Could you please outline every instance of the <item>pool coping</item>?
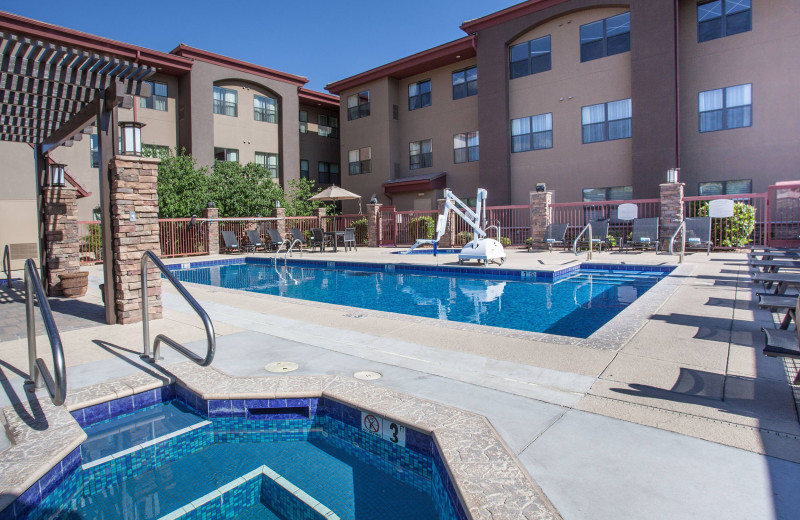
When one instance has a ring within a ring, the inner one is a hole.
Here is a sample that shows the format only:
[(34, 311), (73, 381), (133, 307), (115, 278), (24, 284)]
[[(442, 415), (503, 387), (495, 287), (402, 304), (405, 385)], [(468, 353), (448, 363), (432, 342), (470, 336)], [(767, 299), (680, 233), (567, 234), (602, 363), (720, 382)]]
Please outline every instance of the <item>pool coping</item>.
[(12, 446), (0, 454), (0, 517), (9, 504), (35, 487), (86, 439), (86, 435), (70, 412), (177, 382), (204, 399), (273, 399), (326, 397), (393, 421), (403, 423), (431, 436), (447, 469), (459, 498), (471, 518), (499, 520), (517, 518), (561, 519), (560, 515), (541, 489), (484, 416), (392, 390), (347, 376), (288, 376), (234, 377), (212, 367), (204, 368), (188, 361), (162, 367), (167, 373), (158, 376), (142, 373), (70, 391), (64, 406), (56, 407), (48, 402), (41, 402), (41, 422), (48, 428), (37, 431), (20, 418), (13, 406), (2, 408), (2, 415), (13, 440)]
[[(240, 289), (234, 289), (182, 281), (182, 284), (215, 292), (239, 294), (243, 291), (271, 302), (280, 302), (332, 310), (344, 310), (347, 317), (371, 317), (425, 324), (452, 329), (545, 343), (567, 345), (602, 350), (619, 350), (633, 337), (679, 287), (685, 278), (691, 275), (695, 267), (691, 264), (680, 264), (676, 266), (659, 266), (632, 264), (594, 263), (581, 263), (565, 267), (559, 266), (552, 270), (508, 269), (487, 269), (483, 267), (451, 266), (440, 268), (416, 264), (383, 264), (372, 262), (353, 262), (314, 260), (289, 260), (290, 264), (302, 263), (316, 266), (357, 268), (361, 266), (392, 266), (387, 272), (393, 272), (397, 269), (416, 271), (423, 273), (436, 272), (478, 273), (484, 276), (491, 275), (499, 278), (517, 275), (519, 280), (524, 280), (533, 272), (543, 274), (551, 279), (565, 276), (582, 268), (587, 269), (615, 268), (621, 270), (644, 270), (669, 271), (665, 277), (587, 338), (581, 338), (451, 321), (314, 301), (290, 298)], [(273, 259), (260, 257), (246, 262), (253, 257), (236, 257), (238, 258), (195, 262), (183, 262), (166, 264), (170, 270), (251, 263), (274, 265)]]

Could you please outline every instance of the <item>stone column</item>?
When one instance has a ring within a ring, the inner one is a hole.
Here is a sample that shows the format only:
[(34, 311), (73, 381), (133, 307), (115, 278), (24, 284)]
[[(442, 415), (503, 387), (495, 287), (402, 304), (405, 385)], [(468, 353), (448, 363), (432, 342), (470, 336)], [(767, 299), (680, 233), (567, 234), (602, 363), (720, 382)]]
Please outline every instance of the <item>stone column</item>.
[(277, 218), (276, 224), (276, 228), (281, 236), (281, 238), (285, 236), (287, 230), (286, 225), (285, 215), (286, 211), (284, 207), (276, 207), (273, 211), (273, 217)]
[[(216, 221), (208, 223), (204, 223), (206, 226), (208, 246), (208, 254), (212, 255), (219, 254), (219, 223)], [(219, 208), (203, 208), (202, 217), (206, 219), (217, 219), (219, 216)]]
[(683, 200), (685, 183), (665, 183), (659, 185), (660, 189), (660, 208), (659, 235), (662, 245), (662, 250), (668, 250), (670, 238), (678, 228), (684, 217), (684, 207)]
[(546, 229), (552, 220), (552, 213), (551, 206), (553, 195), (553, 191), (545, 191), (543, 192), (530, 192), (530, 206), (531, 226), (530, 235), (533, 239), (533, 244), (544, 244), (546, 236)]
[[(150, 249), (157, 255), (161, 255), (158, 216), (157, 169), (160, 160), (152, 158), (117, 156), (111, 161), (110, 172), (111, 181), (110, 190), (111, 217), (113, 230), (113, 267), (115, 290), (115, 308), (118, 323), (123, 324), (141, 321), (142, 311), (140, 269), (143, 252)], [(149, 319), (157, 319), (162, 317), (160, 272), (150, 262), (147, 281)]]
[[(456, 215), (453, 211), (448, 216), (446, 228), (444, 235), (441, 238), (438, 243), (438, 247), (446, 248), (453, 247), (455, 243)], [(438, 209), (439, 215), (443, 215), (445, 210), (446, 199), (437, 199)]]
[(317, 219), (318, 225), (324, 232), (326, 230), (325, 225), (326, 208), (322, 207), (314, 208), (314, 215)]
[(380, 240), (380, 223), (379, 221), (381, 204), (368, 204), (367, 207), (368, 235), (368, 247), (378, 247)]
[(45, 237), (46, 243), (45, 260), (47, 264), (47, 278), (44, 283), (46, 289), (49, 296), (60, 296), (64, 294), (60, 283), (59, 274), (67, 272), (77, 272), (80, 268), (80, 260), (77, 209), (77, 190), (70, 186), (46, 186), (43, 190), (45, 221)]

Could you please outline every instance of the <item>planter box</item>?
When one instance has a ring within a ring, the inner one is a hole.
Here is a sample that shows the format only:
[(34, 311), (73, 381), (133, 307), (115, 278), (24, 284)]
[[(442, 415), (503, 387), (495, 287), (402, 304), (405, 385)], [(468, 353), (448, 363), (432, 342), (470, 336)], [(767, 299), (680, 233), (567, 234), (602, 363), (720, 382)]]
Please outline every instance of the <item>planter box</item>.
[(58, 275), (61, 281), (61, 286), (64, 296), (69, 297), (79, 297), (85, 295), (88, 287), (88, 272), (79, 272), (70, 272), (62, 273)]

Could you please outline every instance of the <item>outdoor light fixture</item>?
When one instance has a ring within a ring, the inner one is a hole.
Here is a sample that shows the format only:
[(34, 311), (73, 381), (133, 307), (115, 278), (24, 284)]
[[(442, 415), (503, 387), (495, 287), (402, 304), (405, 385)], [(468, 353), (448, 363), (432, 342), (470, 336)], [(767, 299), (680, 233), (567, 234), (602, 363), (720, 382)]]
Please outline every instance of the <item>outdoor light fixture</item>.
[(140, 156), (142, 155), (141, 132), (141, 128), (146, 125), (142, 123), (133, 121), (121, 121), (119, 125), (121, 132), (121, 146), (120, 153), (123, 155), (131, 155)]
[(207, 203), (207, 208), (215, 208), (216, 206), (214, 202), (211, 201)]
[(544, 183), (537, 183), (535, 188), (536, 192), (545, 192), (546, 190), (546, 184)]
[(680, 168), (671, 168), (667, 170), (667, 182), (670, 183), (677, 183), (678, 181), (679, 176)]
[(65, 186), (65, 164), (52, 163), (50, 166), (50, 186)]
[(276, 208), (280, 208), (281, 206), (280, 200), (276, 200), (275, 202), (275, 206)]

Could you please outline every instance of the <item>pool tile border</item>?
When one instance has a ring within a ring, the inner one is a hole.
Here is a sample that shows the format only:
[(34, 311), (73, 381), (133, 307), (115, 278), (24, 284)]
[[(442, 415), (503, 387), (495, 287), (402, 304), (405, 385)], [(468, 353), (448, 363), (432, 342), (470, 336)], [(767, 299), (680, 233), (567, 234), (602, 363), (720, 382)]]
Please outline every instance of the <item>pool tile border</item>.
[[(216, 411), (230, 410), (231, 415), (240, 411), (233, 401), (252, 399), (275, 400), (276, 407), (307, 403), (316, 398), (318, 414), (320, 401), (340, 404), (340, 416), (351, 424), (362, 409), (408, 426), (407, 446), (433, 453), (437, 474), (444, 479), (445, 492), (453, 503), (467, 508), (456, 512), (457, 518), (492, 518), (496, 520), (519, 518), (520, 512), (527, 518), (556, 519), (561, 517), (536, 483), (524, 469), (508, 447), (483, 416), (391, 390), (346, 376), (269, 376), (258, 378), (235, 378), (213, 368), (201, 368), (189, 361), (168, 366), (169, 380), (176, 382), (174, 395), (207, 412), (212, 401), (231, 401), (231, 407), (213, 405)], [(21, 518), (43, 498), (42, 486), (50, 490), (79, 470), (78, 446), (86, 437), (73, 416), (64, 413), (73, 421), (71, 426), (79, 431), (78, 442), (61, 458), (52, 462), (52, 442), (20, 447), (26, 456), (19, 460), (7, 461), (7, 454), (13, 447), (0, 454), (0, 468), (9, 461), (17, 474), (24, 467), (31, 472), (24, 481), (13, 486), (0, 476), (0, 494), (9, 497), (0, 507), (0, 520)], [(101, 394), (109, 401), (119, 399), (118, 392), (126, 386), (122, 379), (85, 388), (70, 394), (66, 406), (72, 412), (83, 411), (83, 421), (87, 420), (86, 408), (98, 405)], [(151, 385), (164, 383), (162, 376), (143, 375), (135, 380), (146, 391), (155, 390)], [(259, 389), (241, 391), (242, 379)], [(119, 415), (127, 413), (127, 404), (113, 407)], [(57, 433), (59, 429), (41, 431), (45, 439)], [(492, 461), (487, 463), (485, 449), (491, 449)], [(14, 411), (9, 407), (2, 410), (6, 416)], [(168, 389), (152, 395), (170, 395)], [(149, 397), (138, 402), (151, 403)], [(122, 391), (124, 397), (135, 394)], [(108, 404), (109, 417), (113, 405)], [(97, 417), (90, 412), (90, 420)]]

